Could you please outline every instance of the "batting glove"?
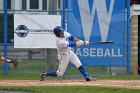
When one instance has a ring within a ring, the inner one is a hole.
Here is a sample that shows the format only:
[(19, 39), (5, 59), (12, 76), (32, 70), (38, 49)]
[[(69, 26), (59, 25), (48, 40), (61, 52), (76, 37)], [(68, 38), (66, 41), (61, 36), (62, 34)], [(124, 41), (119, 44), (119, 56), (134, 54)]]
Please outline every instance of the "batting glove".
[(89, 41), (84, 41), (85, 46), (86, 45), (89, 45)]
[(84, 41), (80, 40), (76, 42), (77, 47), (78, 46), (80, 46), (84, 45)]

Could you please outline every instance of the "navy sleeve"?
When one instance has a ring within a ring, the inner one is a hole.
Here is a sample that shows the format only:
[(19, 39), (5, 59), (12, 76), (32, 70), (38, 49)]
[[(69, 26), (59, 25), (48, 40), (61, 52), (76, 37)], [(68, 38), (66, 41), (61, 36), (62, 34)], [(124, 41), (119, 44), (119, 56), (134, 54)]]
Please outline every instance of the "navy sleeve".
[(69, 42), (68, 47), (76, 46), (76, 42)]
[(69, 40), (73, 41), (74, 40), (74, 36), (72, 35), (70, 35)]

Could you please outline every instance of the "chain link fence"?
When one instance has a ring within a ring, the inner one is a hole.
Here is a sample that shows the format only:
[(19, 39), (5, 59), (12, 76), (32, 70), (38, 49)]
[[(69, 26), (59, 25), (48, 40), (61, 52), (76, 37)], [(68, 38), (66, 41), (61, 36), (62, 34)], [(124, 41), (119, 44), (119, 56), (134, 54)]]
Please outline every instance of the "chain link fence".
[[(8, 0), (7, 4), (8, 14), (8, 18), (7, 23), (8, 27), (7, 40), (7, 57), (12, 58), (21, 58), (22, 61), (19, 64), (18, 68), (15, 68), (11, 65), (13, 64), (7, 64), (7, 73), (6, 77), (8, 77), (11, 79), (15, 79), (16, 77), (20, 77), (24, 79), (29, 79), (31, 75), (31, 78), (34, 77), (37, 79), (39, 79), (39, 77), (40, 73), (44, 71), (57, 70), (58, 61), (57, 60), (57, 53), (56, 49), (34, 48), (14, 48), (14, 14), (18, 14), (38, 15), (60, 15), (61, 1), (62, 0)], [(4, 55), (4, 0), (0, 0), (1, 7), (0, 8), (0, 48), (0, 55)], [(4, 63), (0, 62), (0, 73), (2, 77), (4, 72), (5, 71), (1, 68), (4, 68), (3, 64)], [(23, 76), (27, 76), (26, 78)], [(49, 11), (50, 10), (52, 11)], [(29, 12), (30, 11), (32, 12)], [(54, 12), (55, 11), (57, 12)]]
[[(12, 79), (39, 79), (40, 72), (47, 71), (57, 70), (58, 66), (57, 54), (57, 50), (56, 49), (34, 48), (14, 48), (14, 14), (18, 14), (39, 15), (61, 15), (64, 13), (63, 9), (63, 5), (65, 5), (65, 6), (68, 11), (65, 12), (65, 19), (63, 24), (66, 26), (66, 30), (68, 25), (67, 21), (69, 13), (70, 12), (68, 8), (69, 6), (69, 2), (71, 2), (71, 0), (8, 0), (7, 4), (8, 14), (8, 23), (7, 21), (8, 26), (7, 40), (7, 57), (17, 58), (21, 58), (22, 60), (19, 64), (18, 68), (14, 68), (11, 64), (7, 64), (7, 66), (8, 72), (6, 76), (7, 78)], [(119, 67), (113, 66), (115, 67), (109, 66), (85, 66), (90, 75), (112, 75), (112, 73), (124, 74), (126, 69), (125, 66)], [(4, 7), (4, 0), (0, 0), (0, 55), (3, 55), (4, 53)], [(70, 65), (67, 69), (66, 74), (66, 75), (75, 76), (81, 76), (81, 75), (77, 69), (76, 68), (76, 67)], [(5, 77), (3, 74), (3, 64), (1, 61), (0, 66), (0, 80), (2, 75), (3, 78), (4, 77)]]

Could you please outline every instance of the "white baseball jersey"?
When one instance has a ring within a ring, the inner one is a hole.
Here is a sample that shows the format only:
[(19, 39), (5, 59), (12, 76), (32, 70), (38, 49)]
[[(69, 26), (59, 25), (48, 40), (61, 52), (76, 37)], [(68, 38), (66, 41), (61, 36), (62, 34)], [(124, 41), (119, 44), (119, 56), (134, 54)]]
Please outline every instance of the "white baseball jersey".
[(72, 51), (71, 52), (71, 47), (67, 47), (69, 46), (69, 40), (71, 36), (71, 34), (67, 32), (64, 31), (64, 37), (62, 38), (57, 37), (56, 40), (57, 49), (58, 53), (59, 67), (57, 71), (57, 76), (63, 76), (63, 74), (64, 74), (69, 62), (69, 61), (73, 64), (78, 68), (82, 65), (79, 59), (76, 54)]
[(56, 42), (58, 54), (66, 54), (70, 52), (71, 51), (71, 47), (68, 47), (69, 41), (70, 36), (71, 38), (71, 34), (67, 32), (64, 31), (64, 37), (62, 38), (57, 37), (56, 40)]

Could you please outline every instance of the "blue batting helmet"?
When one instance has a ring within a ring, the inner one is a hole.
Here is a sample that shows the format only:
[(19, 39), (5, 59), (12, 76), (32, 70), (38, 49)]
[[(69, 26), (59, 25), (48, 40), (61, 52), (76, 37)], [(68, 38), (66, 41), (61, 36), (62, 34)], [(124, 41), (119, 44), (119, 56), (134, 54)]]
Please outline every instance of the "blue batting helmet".
[(55, 27), (53, 31), (56, 36), (59, 37), (60, 36), (60, 32), (65, 30), (61, 27), (59, 26), (58, 26), (56, 27)]

